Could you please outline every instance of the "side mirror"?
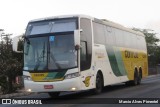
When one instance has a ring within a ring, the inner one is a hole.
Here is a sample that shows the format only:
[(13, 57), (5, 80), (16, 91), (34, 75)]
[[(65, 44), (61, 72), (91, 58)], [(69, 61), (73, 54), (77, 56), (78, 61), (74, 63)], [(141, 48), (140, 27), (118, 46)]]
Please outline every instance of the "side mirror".
[(80, 45), (75, 45), (75, 50), (78, 50), (82, 47)]
[[(19, 43), (21, 38), (23, 37), (21, 36), (17, 36), (13, 38), (12, 41), (13, 41), (12, 44), (12, 48), (14, 52), (19, 53), (23, 53), (23, 50), (22, 49), (20, 50), (17, 48), (21, 46), (19, 46), (20, 44)], [(22, 43), (21, 45), (23, 45)]]
[(80, 32), (82, 32), (82, 29), (78, 30), (74, 30), (74, 42), (75, 46), (80, 46)]

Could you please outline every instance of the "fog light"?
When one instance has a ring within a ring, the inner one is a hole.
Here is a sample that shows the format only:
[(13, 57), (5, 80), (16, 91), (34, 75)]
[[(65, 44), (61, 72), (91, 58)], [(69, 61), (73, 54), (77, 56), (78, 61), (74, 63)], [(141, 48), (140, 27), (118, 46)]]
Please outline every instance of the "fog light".
[(30, 92), (33, 90), (29, 89), (26, 91)]
[(73, 91), (75, 91), (77, 89), (74, 87), (70, 89)]

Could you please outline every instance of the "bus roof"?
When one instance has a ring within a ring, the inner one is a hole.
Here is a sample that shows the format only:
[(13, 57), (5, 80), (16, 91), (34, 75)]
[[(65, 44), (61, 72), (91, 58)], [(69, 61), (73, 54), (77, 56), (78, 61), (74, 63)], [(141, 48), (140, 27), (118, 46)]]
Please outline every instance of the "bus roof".
[(64, 15), (56, 16), (41, 18), (32, 20), (29, 22), (33, 22), (40, 21), (49, 20), (63, 18), (72, 18), (76, 17), (85, 18), (91, 19), (95, 21), (99, 21), (98, 22), (103, 24), (106, 25), (116, 28), (129, 32), (136, 34), (140, 36), (144, 36), (144, 34), (140, 32), (132, 30), (133, 29), (127, 28), (117, 23), (110, 21), (106, 19), (99, 19), (86, 15), (79, 14), (77, 15)]
[(79, 15), (65, 15), (55, 16), (42, 18), (31, 20), (30, 22), (40, 21), (47, 20), (57, 19), (64, 18), (68, 18), (81, 17), (91, 19), (93, 20), (94, 18), (90, 16), (86, 15), (82, 15), (78, 14)]

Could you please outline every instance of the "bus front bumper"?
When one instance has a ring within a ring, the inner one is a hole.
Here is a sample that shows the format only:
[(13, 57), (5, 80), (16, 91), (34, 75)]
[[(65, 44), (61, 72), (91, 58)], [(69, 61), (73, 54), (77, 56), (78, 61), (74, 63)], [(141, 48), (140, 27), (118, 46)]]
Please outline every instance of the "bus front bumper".
[(67, 79), (65, 79), (61, 81), (49, 82), (37, 82), (26, 80), (24, 80), (25, 87), (25, 91), (32, 92), (56, 92), (71, 91), (77, 91), (81, 90), (80, 80), (79, 77), (75, 77), (77, 78)]

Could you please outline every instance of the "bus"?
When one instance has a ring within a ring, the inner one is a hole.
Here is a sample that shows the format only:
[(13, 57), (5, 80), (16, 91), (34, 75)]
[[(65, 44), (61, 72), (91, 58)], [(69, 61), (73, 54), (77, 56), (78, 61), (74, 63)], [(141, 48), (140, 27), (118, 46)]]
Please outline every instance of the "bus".
[(23, 52), (24, 56), (24, 64), (23, 73), (25, 90), (31, 92), (44, 92), (48, 93), (52, 97), (58, 97), (61, 92), (71, 91), (92, 90), (96, 93), (101, 93), (104, 86), (122, 83), (137, 85), (141, 84), (141, 79), (148, 75), (148, 70), (147, 51), (145, 37), (142, 33), (134, 31), (125, 27), (121, 25), (108, 20), (102, 19), (98, 19), (90, 16), (84, 15), (67, 15), (61, 16), (50, 17), (32, 20), (28, 23), (24, 37), (24, 48)]

